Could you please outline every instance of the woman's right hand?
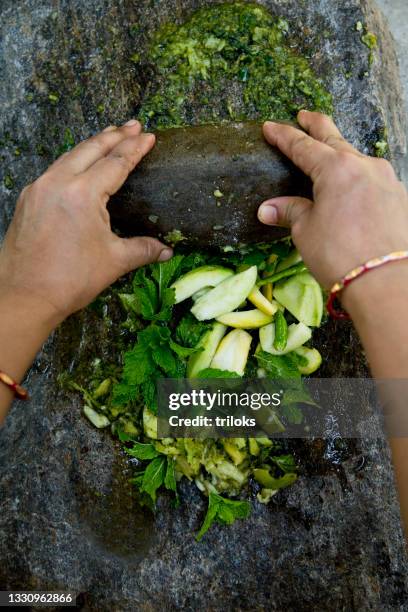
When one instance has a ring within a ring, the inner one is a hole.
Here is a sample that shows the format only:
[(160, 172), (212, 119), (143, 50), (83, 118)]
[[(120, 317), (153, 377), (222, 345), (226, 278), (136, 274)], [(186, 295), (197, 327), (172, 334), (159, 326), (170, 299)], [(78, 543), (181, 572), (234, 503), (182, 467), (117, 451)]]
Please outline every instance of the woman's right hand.
[(350, 271), (359, 265), (373, 258), (395, 251), (408, 249), (408, 194), (402, 183), (398, 180), (392, 167), (386, 160), (364, 156), (355, 149), (344, 139), (331, 119), (323, 114), (301, 111), (298, 116), (299, 124), (308, 134), (288, 125), (266, 122), (264, 126), (265, 139), (272, 145), (276, 146), (313, 180), (313, 201), (297, 197), (282, 197), (263, 202), (258, 213), (259, 218), (264, 224), (291, 227), (293, 240), (310, 270), (323, 286), (328, 289)]

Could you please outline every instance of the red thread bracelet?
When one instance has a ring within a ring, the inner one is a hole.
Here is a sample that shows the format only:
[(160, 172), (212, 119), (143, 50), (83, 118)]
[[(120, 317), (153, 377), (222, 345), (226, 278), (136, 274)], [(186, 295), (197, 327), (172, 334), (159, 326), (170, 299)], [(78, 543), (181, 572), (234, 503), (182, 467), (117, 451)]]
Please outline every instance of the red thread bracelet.
[(408, 251), (397, 251), (381, 257), (374, 258), (354, 269), (345, 276), (332, 287), (327, 304), (327, 310), (332, 318), (340, 320), (350, 319), (348, 312), (336, 310), (334, 303), (341, 291), (345, 289), (351, 282), (368, 272), (392, 262), (408, 259)]
[(0, 370), (0, 381), (8, 387), (13, 391), (16, 398), (22, 400), (28, 400), (29, 398), (28, 392), (7, 374)]

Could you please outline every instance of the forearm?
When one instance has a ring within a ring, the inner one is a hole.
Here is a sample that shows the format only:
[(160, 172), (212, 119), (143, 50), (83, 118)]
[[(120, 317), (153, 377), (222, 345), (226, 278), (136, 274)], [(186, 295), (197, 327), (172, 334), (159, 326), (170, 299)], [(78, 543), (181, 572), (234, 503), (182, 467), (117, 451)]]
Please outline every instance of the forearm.
[(392, 419), (391, 430), (399, 432), (399, 436), (390, 439), (393, 460), (401, 507), (401, 513), (406, 533), (408, 538), (408, 439), (405, 431), (408, 418), (405, 414), (405, 388), (408, 384), (408, 324), (407, 316), (408, 294), (408, 262), (391, 264), (368, 274), (353, 283), (345, 292), (343, 301), (344, 305), (350, 313), (364, 346), (373, 375), (378, 379), (399, 379), (407, 383), (395, 383), (395, 388), (388, 386), (388, 398), (393, 393), (395, 397), (394, 408), (397, 415)]
[[(0, 290), (0, 369), (17, 381), (21, 381), (25, 373), (32, 363), (37, 353), (51, 332), (58, 322), (51, 308), (31, 295), (22, 295), (3, 287)], [(0, 426), (3, 421), (13, 398), (13, 392), (5, 385), (0, 382)]]

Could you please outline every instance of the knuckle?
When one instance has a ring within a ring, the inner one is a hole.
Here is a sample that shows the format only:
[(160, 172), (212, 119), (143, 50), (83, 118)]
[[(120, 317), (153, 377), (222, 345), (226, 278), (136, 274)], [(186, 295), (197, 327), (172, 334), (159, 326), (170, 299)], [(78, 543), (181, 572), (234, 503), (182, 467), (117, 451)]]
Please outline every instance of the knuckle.
[(96, 153), (99, 154), (103, 154), (103, 153), (106, 148), (107, 143), (106, 134), (105, 135), (99, 134), (101, 135), (93, 136), (82, 144), (87, 146), (87, 147), (95, 149)]
[(337, 145), (345, 142), (343, 138), (337, 135), (331, 134), (329, 135), (323, 139), (323, 142), (327, 145), (333, 147)]
[(133, 155), (131, 156), (127, 156), (119, 152), (112, 152), (109, 157), (119, 165), (124, 171), (124, 172), (129, 173), (132, 169), (134, 165), (133, 160)]
[(156, 250), (152, 241), (147, 238), (141, 238), (142, 243), (142, 247), (144, 258), (149, 261), (155, 259), (156, 255)]
[(291, 146), (291, 151), (294, 157), (300, 155), (298, 154), (303, 154), (304, 150), (310, 146), (310, 142), (309, 137), (305, 135), (301, 135), (293, 140)]

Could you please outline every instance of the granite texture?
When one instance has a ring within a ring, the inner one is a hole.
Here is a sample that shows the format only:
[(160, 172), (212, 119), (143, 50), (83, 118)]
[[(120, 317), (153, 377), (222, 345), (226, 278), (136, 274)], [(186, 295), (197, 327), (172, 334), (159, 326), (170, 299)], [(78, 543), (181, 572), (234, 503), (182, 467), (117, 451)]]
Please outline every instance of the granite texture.
[[(205, 501), (193, 486), (183, 485), (181, 508), (174, 509), (167, 495), (160, 496), (156, 517), (140, 509), (127, 482), (131, 467), (110, 435), (94, 430), (81, 416), (79, 399), (62, 394), (56, 379), (62, 368), (74, 366), (80, 357), (109, 354), (109, 328), (103, 328), (86, 312), (71, 319), (43, 350), (27, 379), (33, 400), (25, 406), (15, 405), (0, 436), (0, 588), (72, 589), (79, 594), (78, 608), (86, 610), (314, 610), (408, 610), (407, 563), (388, 448), (383, 438), (350, 442), (340, 453), (332, 440), (297, 447), (300, 456), (307, 459), (304, 477), (293, 487), (276, 495), (268, 508), (255, 503), (252, 517), (227, 529), (215, 526), (198, 545), (193, 537), (205, 513)], [(152, 31), (165, 20), (182, 19), (183, 12), (202, 5), (198, 0), (140, 1), (132, 0), (1, 0), (0, 39), (2, 171), (10, 190), (1, 184), (0, 232), (4, 232), (14, 207), (18, 190), (43, 171), (64, 139), (64, 129), (69, 126), (77, 140), (102, 127), (127, 119), (136, 112), (150, 73), (135, 66), (129, 59), (135, 49), (142, 52)], [(397, 167), (405, 150), (404, 112), (394, 50), (385, 22), (369, 0), (347, 0), (335, 3), (331, 0), (269, 0), (261, 3), (290, 19), (297, 43), (326, 81), (334, 96), (337, 120), (346, 137), (368, 153), (387, 125), (393, 158)], [(319, 343), (327, 359), (322, 373), (327, 376), (358, 376), (367, 374), (363, 356), (349, 324), (331, 323), (319, 332)], [(354, 24), (361, 19), (379, 36), (379, 52), (367, 77), (368, 49), (362, 45)], [(130, 24), (142, 26), (129, 32)]]
[[(395, 41), (395, 46), (399, 65), (405, 108), (405, 112), (408, 113), (408, 38), (407, 34), (408, 12), (408, 3), (404, 0), (376, 0), (377, 4), (384, 14)], [(408, 185), (408, 157), (407, 155), (401, 160), (402, 164), (402, 177), (405, 184)]]

